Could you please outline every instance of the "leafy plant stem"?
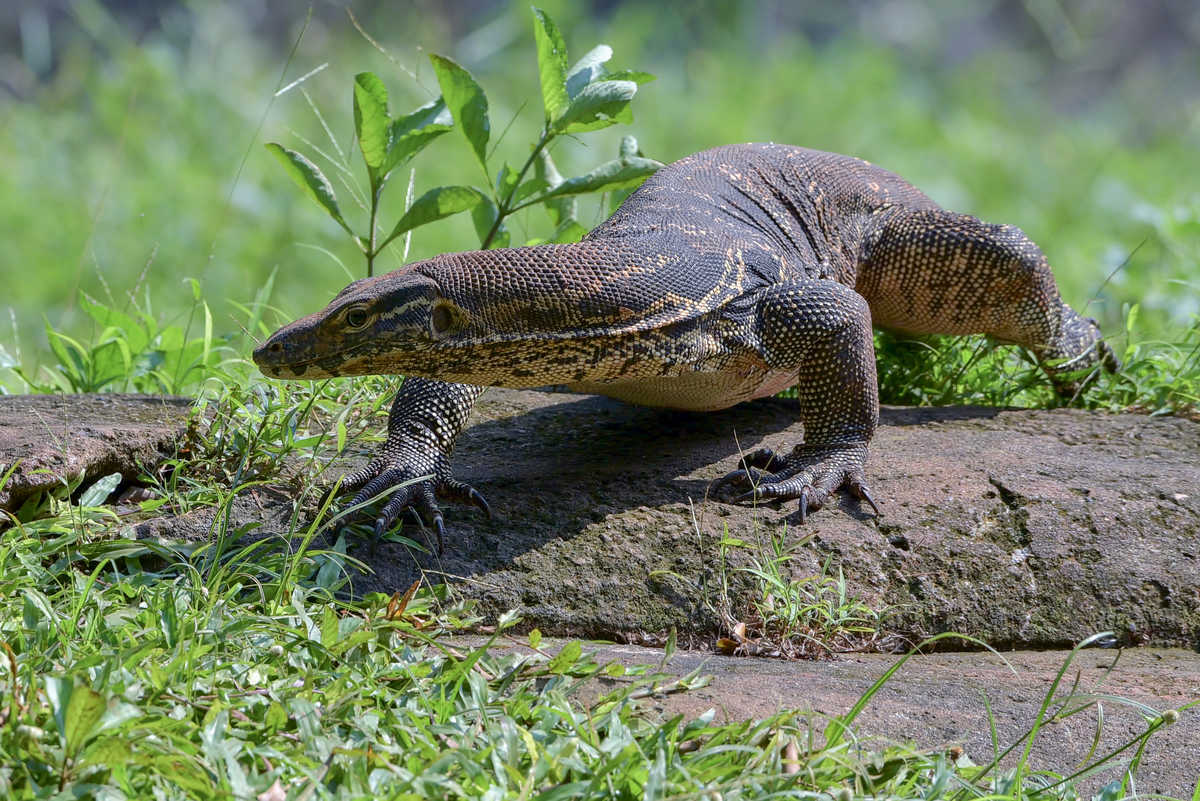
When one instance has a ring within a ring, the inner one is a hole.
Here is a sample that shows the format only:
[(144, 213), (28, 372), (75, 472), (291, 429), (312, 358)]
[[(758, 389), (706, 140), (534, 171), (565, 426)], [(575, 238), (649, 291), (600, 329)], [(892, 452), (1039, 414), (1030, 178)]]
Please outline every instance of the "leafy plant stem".
[(497, 234), (505, 217), (528, 204), (520, 205), (514, 208), (510, 205), (517, 190), (531, 166), (540, 153), (554, 137), (554, 132), (548, 128), (545, 128), (526, 161), (521, 168), (507, 195), (499, 205), (496, 218), (487, 234), (481, 243), (481, 249), (487, 249)]
[(367, 277), (372, 277), (374, 260), (379, 251), (376, 247), (377, 228), (376, 222), (382, 188), (382, 185), (373, 185), (372, 190), (367, 253), (366, 252), (367, 268)]

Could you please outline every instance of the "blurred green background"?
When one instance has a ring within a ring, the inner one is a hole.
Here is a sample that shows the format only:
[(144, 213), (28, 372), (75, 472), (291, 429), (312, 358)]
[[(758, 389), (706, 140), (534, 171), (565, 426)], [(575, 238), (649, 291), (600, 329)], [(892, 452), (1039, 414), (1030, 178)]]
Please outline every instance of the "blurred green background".
[[(773, 140), (858, 155), (900, 173), (947, 207), (1022, 227), (1047, 251), (1068, 301), (1119, 330), (1123, 304), (1141, 303), (1143, 329), (1168, 340), (1200, 311), (1200, 2), (1071, 0), (775, 2), (544, 0), (575, 58), (602, 41), (616, 50), (611, 66), (654, 72), (633, 103), (635, 123), (558, 144), (553, 156), (567, 177), (615, 156), (621, 135), (633, 133), (647, 155), (666, 162), (723, 142)], [(365, 268), (355, 246), (290, 180), (262, 143), (335, 151), (316, 108), (343, 150), (352, 148), (351, 89), (354, 73), (369, 69), (384, 77), (394, 112), (417, 107), (437, 94), (427, 53), (449, 54), (472, 71), (489, 95), (494, 141), (511, 122), (498, 151), (511, 162), (523, 161), (542, 121), (529, 5), (503, 2), (353, 2), (308, 4), (278, 0), (202, 2), (4, 0), (0, 16), (0, 357), (31, 366), (47, 358), (43, 323), (86, 336), (92, 322), (78, 310), (78, 291), (120, 305), (133, 288), (167, 321), (191, 308), (187, 276), (200, 280), (218, 335), (240, 333), (240, 311), (277, 267), (273, 302), (280, 319), (314, 311)], [(445, 136), (414, 161), (416, 193), (437, 185), (482, 180), (460, 136)], [(469, 248), (477, 241), (465, 215), (416, 231), (410, 258)], [(552, 230), (543, 210), (530, 208), (511, 225), (516, 243)], [(387, 194), (386, 228), (402, 211), (404, 179)], [(603, 217), (597, 202), (580, 218), (593, 225)], [(276, 97), (276, 90), (319, 68), (313, 76)], [(360, 209), (350, 208), (356, 228), (366, 228)]]

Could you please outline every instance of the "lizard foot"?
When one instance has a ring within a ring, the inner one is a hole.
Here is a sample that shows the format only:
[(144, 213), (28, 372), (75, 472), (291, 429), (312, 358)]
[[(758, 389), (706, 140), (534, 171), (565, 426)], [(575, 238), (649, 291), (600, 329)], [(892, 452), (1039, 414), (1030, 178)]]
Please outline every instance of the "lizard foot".
[(735, 502), (797, 499), (799, 503), (800, 523), (805, 522), (809, 513), (821, 508), (833, 492), (844, 486), (858, 499), (867, 503), (878, 517), (880, 512), (867, 487), (863, 470), (867, 449), (866, 443), (845, 445), (799, 445), (787, 457), (780, 457), (767, 447), (745, 455), (742, 467), (716, 480), (713, 485), (714, 491), (729, 487), (745, 491), (731, 500)]
[[(377, 541), (391, 528), (404, 510), (410, 509), (422, 524), (431, 524), (436, 533), (438, 553), (444, 552), (445, 524), (438, 500), (475, 504), (489, 519), (493, 515), (487, 502), (475, 488), (451, 477), (444, 459), (417, 458), (402, 462), (381, 456), (362, 469), (346, 476), (341, 483), (341, 490), (357, 491), (350, 503), (350, 507), (358, 507), (383, 494), (391, 494), (378, 512), (374, 524), (374, 535)], [(340, 515), (330, 522), (331, 526), (344, 516)]]

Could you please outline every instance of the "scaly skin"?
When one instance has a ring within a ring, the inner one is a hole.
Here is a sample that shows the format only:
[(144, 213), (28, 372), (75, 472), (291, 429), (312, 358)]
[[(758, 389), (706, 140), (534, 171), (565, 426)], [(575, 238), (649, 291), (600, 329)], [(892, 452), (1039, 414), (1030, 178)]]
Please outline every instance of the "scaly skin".
[(395, 399), (386, 442), (377, 460), (345, 482), (359, 490), (355, 503), (421, 475), (433, 478), (400, 489), (381, 510), (375, 528), (382, 532), (410, 505), (443, 530), (435, 496), (482, 503), (482, 495), (450, 477), (449, 456), (482, 386), (528, 387), (559, 384), (636, 403), (696, 410), (720, 409), (796, 385), (806, 441), (784, 457), (760, 451), (718, 483), (742, 489), (741, 499), (799, 499), (802, 518), (842, 486), (872, 505), (863, 467), (879, 414), (871, 324), (909, 333), (980, 333), (1031, 348), (1057, 386), (1069, 392), (1073, 375), (1094, 365), (1119, 366), (1094, 322), (1081, 317), (1062, 301), (1042, 251), (1021, 230), (946, 211), (896, 175), (858, 159), (783, 145), (732, 145), (695, 154), (658, 171), (611, 218), (578, 243), (449, 254), (350, 284), (322, 311), (281, 328), (253, 354), (267, 376), (303, 379), (388, 372), (410, 376)]

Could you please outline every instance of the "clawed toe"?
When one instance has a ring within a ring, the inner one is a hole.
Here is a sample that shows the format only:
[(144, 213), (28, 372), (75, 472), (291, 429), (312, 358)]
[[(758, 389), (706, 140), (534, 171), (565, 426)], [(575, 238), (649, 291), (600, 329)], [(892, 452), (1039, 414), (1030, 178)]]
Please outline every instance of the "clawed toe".
[(871, 508), (876, 517), (881, 516), (880, 509), (872, 497), (867, 487), (860, 482), (856, 481), (850, 483), (848, 487), (852, 494), (860, 501), (866, 502)]
[(712, 489), (717, 490), (732, 486), (744, 491), (729, 500), (735, 503), (797, 500), (800, 523), (806, 522), (809, 514), (822, 508), (834, 492), (843, 486), (856, 498), (869, 505), (876, 515), (880, 514), (879, 509), (863, 481), (862, 465), (866, 455), (866, 443), (852, 443), (845, 445), (817, 446), (800, 445), (787, 458), (778, 458), (768, 449), (762, 449), (744, 457), (741, 468), (730, 472), (713, 482)]
[(392, 494), (378, 511), (373, 522), (373, 542), (379, 542), (406, 512), (420, 528), (432, 527), (436, 536), (438, 553), (444, 553), (446, 529), (443, 513), (438, 505), (437, 499), (473, 504), (491, 520), (492, 514), (490, 506), (480, 492), (471, 486), (447, 476), (438, 479), (434, 477), (436, 467), (423, 477), (414, 476), (414, 468), (373, 463), (366, 468), (350, 475), (342, 483), (343, 488), (357, 490), (350, 502), (348, 510), (335, 516), (327, 525), (331, 529), (347, 522), (355, 516), (359, 509), (383, 495)]

